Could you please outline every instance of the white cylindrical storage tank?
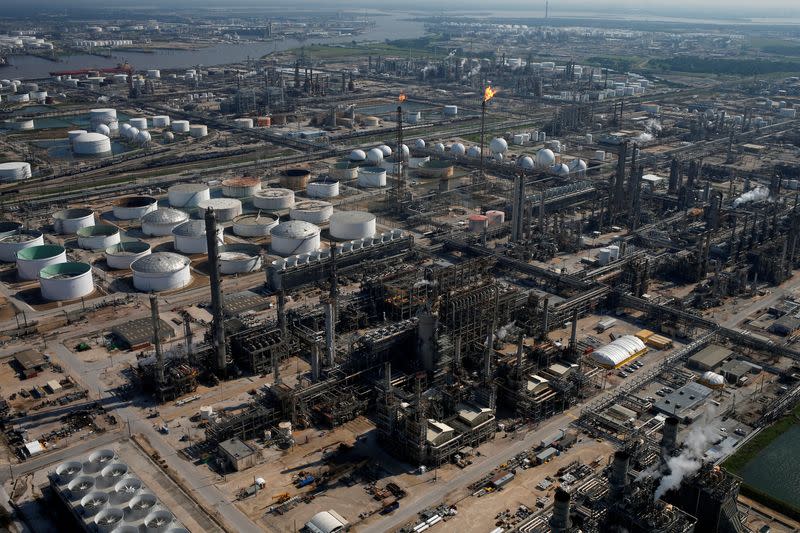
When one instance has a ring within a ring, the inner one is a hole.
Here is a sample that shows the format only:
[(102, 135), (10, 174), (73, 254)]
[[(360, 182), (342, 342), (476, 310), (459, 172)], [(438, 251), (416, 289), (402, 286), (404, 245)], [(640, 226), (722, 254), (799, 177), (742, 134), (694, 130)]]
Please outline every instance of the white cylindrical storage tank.
[(384, 160), (384, 155), (383, 151), (378, 148), (372, 148), (367, 153), (367, 160), (370, 164), (375, 165), (379, 165)]
[(225, 275), (247, 273), (259, 271), (262, 265), (261, 249), (259, 245), (243, 244), (232, 244), (219, 247), (219, 256), (220, 272)]
[(340, 192), (340, 186), (339, 182), (340, 181), (325, 177), (309, 183), (307, 187), (307, 195), (312, 198), (332, 198), (338, 196)]
[(157, 252), (145, 256), (133, 262), (130, 267), (133, 272), (133, 284), (136, 289), (145, 292), (172, 290), (181, 288), (189, 284), (191, 279), (189, 258), (175, 253), (167, 252)]
[(316, 226), (308, 222), (297, 220), (292, 220), (280, 224), (271, 230), (271, 251), (277, 255), (288, 256), (311, 252), (319, 249), (320, 245), (320, 229)]
[(112, 269), (124, 270), (129, 268), (134, 261), (151, 253), (151, 245), (142, 241), (125, 241), (106, 248), (105, 253), (107, 266)]
[(152, 117), (152, 123), (154, 128), (165, 128), (170, 126), (170, 117), (165, 115), (158, 115)]
[(334, 238), (342, 240), (354, 240), (374, 237), (376, 230), (376, 216), (368, 212), (358, 211), (345, 211), (334, 213), (330, 219), (330, 233)]
[(0, 238), (9, 236), (17, 234), (23, 229), (23, 224), (18, 222), (12, 221), (0, 221)]
[(23, 230), (21, 229), (11, 234), (3, 235), (0, 239), (0, 261), (9, 263), (17, 261), (17, 252), (23, 249), (43, 245), (44, 243), (42, 232), (35, 230)]
[(359, 167), (357, 184), (362, 187), (382, 187), (386, 186), (387, 178), (387, 173), (385, 169), (375, 166), (371, 166), (367, 167)]
[(171, 235), (172, 231), (175, 227), (189, 219), (189, 215), (185, 212), (170, 208), (159, 208), (142, 217), (141, 222), (142, 231), (145, 235), (154, 236), (164, 236)]
[(240, 200), (232, 198), (213, 198), (211, 199), (202, 201), (198, 204), (198, 208), (204, 211), (211, 207), (215, 212), (217, 221), (222, 222), (227, 222), (232, 220), (242, 214), (242, 203)]
[(235, 126), (239, 128), (248, 129), (252, 129), (254, 125), (253, 118), (237, 118), (234, 122)]
[(146, 72), (147, 77), (151, 79), (158, 79), (162, 76), (160, 70), (156, 69), (148, 69)]
[(606, 152), (602, 150), (598, 150), (594, 152), (592, 159), (592, 160), (597, 161), (601, 161), (599, 162), (605, 161), (606, 156)]
[(158, 208), (158, 204), (155, 198), (148, 196), (127, 196), (119, 199), (113, 202), (112, 210), (114, 217), (120, 220), (134, 220), (139, 219)]
[(194, 183), (181, 183), (169, 187), (168, 192), (168, 198), (170, 206), (178, 208), (182, 208), (197, 207), (201, 201), (210, 200), (210, 190), (208, 186), (204, 184)]
[(609, 263), (611, 259), (611, 252), (609, 248), (602, 248), (599, 250), (598, 261), (601, 265), (605, 265)]
[(30, 99), (40, 103), (44, 102), (48, 96), (48, 92), (46, 91), (31, 91), (29, 95)]
[(208, 130), (206, 125), (190, 125), (190, 135), (194, 138), (202, 138), (208, 135)]
[(246, 198), (251, 197), (259, 191), (261, 190), (261, 179), (256, 177), (234, 177), (222, 181), (222, 191), (224, 196), (232, 198)]
[(136, 118), (131, 118), (128, 123), (133, 127), (137, 128), (140, 132), (148, 129), (148, 123), (146, 118), (142, 117)]
[(235, 235), (245, 237), (263, 237), (268, 236), (273, 228), (278, 225), (278, 220), (272, 217), (259, 214), (257, 215), (244, 215), (236, 217), (233, 221), (233, 230)]
[[(172, 231), (175, 249), (180, 252), (187, 254), (208, 254), (205, 220), (189, 220), (175, 227)], [(219, 245), (224, 244), (223, 234), (224, 228), (218, 224), (217, 229), (217, 242)]]
[(67, 132), (68, 134), (68, 140), (71, 146), (76, 138), (88, 132), (87, 130), (77, 129), (79, 130), (71, 130)]
[(253, 204), (256, 208), (271, 211), (276, 211), (288, 209), (294, 206), (295, 200), (295, 195), (293, 190), (282, 188), (268, 188), (256, 193), (253, 198)]
[(610, 258), (611, 260), (615, 260), (619, 259), (620, 251), (620, 247), (617, 245), (609, 245), (608, 248), (610, 252)]
[(146, 533), (162, 533), (167, 531), (171, 525), (174, 525), (175, 521), (174, 517), (171, 512), (164, 509), (160, 509), (152, 512), (144, 518), (144, 524)]
[(72, 142), (73, 152), (78, 155), (96, 155), (105, 154), (111, 152), (111, 140), (105, 135), (92, 132), (88, 132), (75, 137)]
[(91, 264), (77, 262), (64, 262), (43, 267), (39, 273), (39, 278), (42, 298), (51, 301), (62, 301), (78, 299), (92, 293), (94, 289)]
[(0, 181), (20, 181), (31, 177), (32, 173), (30, 163), (24, 162), (9, 162), (5, 163), (0, 163)]
[(359, 167), (355, 163), (345, 160), (334, 163), (334, 164), (329, 167), (328, 172), (331, 177), (335, 179), (347, 181), (356, 179)]
[(57, 245), (48, 245), (50, 244), (27, 247), (22, 249), (17, 252), (16, 260), (18, 277), (24, 280), (32, 280), (37, 279), (42, 268), (52, 265), (66, 262), (66, 251), (64, 247)]
[(16, 119), (14, 120), (7, 120), (3, 123), (7, 129), (18, 131), (22, 131), (33, 130), (35, 126), (34, 119)]
[(174, 120), (171, 124), (172, 131), (175, 133), (185, 134), (190, 132), (190, 122), (187, 120)]
[(98, 108), (96, 109), (91, 109), (89, 113), (90, 122), (95, 126), (102, 123), (107, 124), (118, 120), (117, 115), (116, 109), (108, 108)]
[(406, 121), (410, 124), (416, 124), (420, 122), (421, 120), (421, 112), (417, 111), (415, 112), (407, 112), (406, 115)]
[(9, 94), (7, 98), (10, 103), (25, 103), (30, 101), (30, 97), (28, 93), (21, 93), (17, 94)]
[(481, 233), (484, 229), (488, 227), (488, 217), (484, 215), (477, 214), (473, 214), (468, 217), (468, 231), (474, 233)]
[(82, 228), (77, 231), (78, 239), (78, 246), (83, 249), (94, 250), (105, 249), (120, 242), (120, 231), (116, 226), (105, 224), (99, 224)]
[(363, 121), (364, 125), (368, 127), (376, 127), (380, 125), (380, 120), (378, 117), (372, 116), (368, 116), (363, 119)]
[(587, 144), (591, 144), (593, 141), (593, 136), (591, 133), (587, 133), (585, 136), (584, 142)]
[(91, 209), (81, 208), (74, 208), (59, 211), (54, 214), (54, 229), (56, 233), (63, 234), (75, 234), (80, 229), (86, 227), (95, 225), (95, 220), (94, 213)]
[(447, 117), (454, 117), (457, 115), (458, 111), (458, 106), (456, 105), (445, 105), (443, 109), (443, 115)]
[(296, 203), (294, 207), (290, 211), (290, 219), (310, 222), (316, 224), (320, 224), (328, 221), (333, 213), (333, 205), (329, 202), (318, 200), (310, 200)]

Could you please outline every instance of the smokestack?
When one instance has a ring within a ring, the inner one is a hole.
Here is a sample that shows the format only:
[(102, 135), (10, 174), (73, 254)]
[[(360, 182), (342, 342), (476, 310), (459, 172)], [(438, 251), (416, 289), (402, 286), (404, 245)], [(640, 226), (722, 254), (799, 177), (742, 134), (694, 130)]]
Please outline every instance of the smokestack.
[(545, 297), (543, 303), (542, 327), (541, 338), (546, 339), (549, 332), (549, 297)]
[(156, 358), (156, 381), (158, 385), (163, 385), (165, 380), (164, 375), (164, 360), (160, 337), (160, 323), (157, 296), (154, 294), (150, 294), (151, 315), (153, 331), (153, 343), (155, 348)]
[(333, 303), (330, 301), (324, 303), (325, 323), (326, 357), (327, 364), (331, 369), (335, 364), (335, 355), (336, 351), (335, 346), (335, 338), (333, 314)]
[(193, 334), (191, 328), (191, 324), (189, 319), (189, 315), (187, 314), (184, 321), (184, 335), (186, 343), (186, 348), (187, 358), (191, 364), (193, 360)]
[(552, 515), (549, 521), (552, 533), (566, 533), (570, 530), (572, 525), (570, 517), (570, 494), (560, 487), (556, 489), (554, 496), (554, 503)]
[(282, 288), (278, 293), (277, 302), (278, 307), (277, 310), (277, 316), (279, 328), (283, 336), (285, 337), (287, 328), (286, 319), (286, 303), (285, 292)]
[(615, 451), (609, 482), (611, 489), (611, 496), (612, 502), (617, 502), (621, 500), (625, 493), (628, 485), (628, 473), (630, 456), (627, 452), (621, 451)]
[(311, 376), (312, 382), (316, 383), (320, 377), (320, 358), (319, 347), (316, 342), (312, 345), (311, 358)]
[(224, 325), (222, 291), (219, 264), (218, 242), (216, 216), (213, 209), (209, 207), (205, 213), (205, 223), (210, 280), (211, 298), (213, 321), (213, 339), (216, 355), (217, 373), (225, 379), (227, 372), (227, 352)]
[(673, 452), (677, 447), (677, 443), (679, 424), (679, 419), (671, 416), (666, 419), (662, 431), (662, 438), (660, 442), (662, 464), (665, 464)]
[(521, 331), (518, 338), (516, 357), (517, 361), (517, 366), (518, 372), (521, 368), (523, 363), (524, 347), (524, 335)]
[(576, 307), (572, 313), (570, 345), (570, 351), (574, 357), (577, 352), (577, 331), (578, 311)]

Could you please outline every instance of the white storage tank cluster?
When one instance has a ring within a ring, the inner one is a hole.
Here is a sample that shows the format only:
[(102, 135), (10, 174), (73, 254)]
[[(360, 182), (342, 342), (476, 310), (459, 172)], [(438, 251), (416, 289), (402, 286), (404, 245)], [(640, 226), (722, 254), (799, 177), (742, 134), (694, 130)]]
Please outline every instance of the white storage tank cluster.
[(30, 101), (30, 97), (28, 93), (20, 93), (16, 94), (9, 94), (7, 98), (9, 103), (25, 103)]
[(318, 200), (309, 200), (296, 203), (294, 207), (290, 211), (290, 219), (295, 220), (304, 221), (316, 224), (320, 224), (328, 221), (331, 217), (333, 213), (333, 205), (329, 202)]
[(106, 261), (109, 268), (122, 270), (129, 269), (133, 262), (142, 257), (151, 253), (151, 245), (142, 241), (124, 241), (109, 247), (105, 249)]
[(240, 200), (232, 198), (214, 198), (202, 201), (198, 204), (198, 208), (204, 211), (211, 207), (215, 212), (217, 221), (222, 222), (227, 222), (232, 220), (242, 214), (242, 203)]
[(17, 251), (16, 260), (17, 270), (19, 278), (23, 280), (36, 280), (41, 269), (47, 266), (66, 262), (66, 249), (58, 245), (40, 245), (24, 248)]
[(245, 237), (264, 237), (269, 235), (272, 229), (278, 225), (278, 219), (268, 216), (259, 214), (253, 215), (244, 215), (236, 217), (233, 221), (233, 230), (235, 235)]
[(61, 301), (72, 300), (84, 297), (94, 292), (94, 287), (91, 264), (79, 262), (65, 262), (46, 266), (40, 270), (39, 275), (41, 294), (44, 299), (52, 301)]
[(191, 128), (189, 120), (173, 120), (171, 124), (172, 131), (175, 133), (184, 134), (189, 133)]
[(128, 123), (133, 127), (138, 129), (139, 131), (148, 130), (148, 125), (147, 118), (141, 117), (136, 118), (131, 118)]
[(191, 137), (196, 138), (202, 138), (208, 135), (208, 130), (206, 125), (191, 125), (189, 130)]
[(204, 184), (192, 183), (181, 183), (169, 187), (168, 192), (168, 200), (171, 207), (176, 208), (182, 208), (197, 207), (203, 201), (210, 199), (210, 190), (208, 186)]
[(312, 198), (332, 198), (340, 195), (340, 185), (339, 181), (326, 176), (311, 182), (307, 185), (307, 195)]
[[(188, 254), (208, 254), (205, 220), (189, 220), (175, 227), (172, 231), (175, 249), (180, 252)], [(217, 241), (219, 245), (224, 244), (223, 227), (218, 225), (217, 228)]]
[(120, 230), (115, 226), (107, 224), (99, 224), (82, 228), (77, 231), (77, 240), (79, 248), (90, 250), (105, 249), (120, 242)]
[(232, 244), (219, 246), (219, 260), (220, 272), (225, 275), (247, 273), (259, 271), (262, 265), (261, 249), (259, 245), (243, 244)]
[(385, 169), (377, 166), (368, 166), (366, 167), (360, 167), (358, 171), (358, 180), (357, 182), (360, 187), (374, 188), (372, 187), (385, 187), (387, 182), (387, 173)]
[(308, 222), (297, 220), (291, 220), (280, 224), (273, 228), (271, 234), (271, 251), (276, 254), (283, 256), (289, 256), (298, 254), (307, 253), (318, 250), (320, 246), (320, 229), (315, 225)]
[(155, 198), (148, 196), (129, 196), (118, 199), (113, 203), (112, 210), (114, 217), (120, 220), (136, 220), (153, 211), (158, 208), (158, 204)]
[(94, 213), (91, 209), (81, 208), (74, 208), (59, 211), (54, 214), (54, 229), (56, 233), (63, 234), (75, 234), (80, 229), (86, 227), (95, 225), (95, 218)]
[(152, 123), (154, 128), (165, 128), (170, 126), (170, 117), (165, 115), (158, 115), (152, 117)]
[(72, 144), (73, 152), (77, 155), (100, 155), (109, 153), (112, 150), (110, 138), (105, 135), (93, 132), (88, 132), (79, 135), (73, 139)]
[(142, 217), (141, 222), (141, 227), (144, 234), (151, 236), (164, 236), (171, 235), (172, 231), (175, 227), (189, 219), (189, 215), (182, 211), (171, 208), (159, 208)]
[(4, 233), (0, 238), (0, 261), (9, 263), (16, 262), (17, 252), (25, 248), (43, 245), (44, 241), (42, 232), (35, 230), (27, 230), (19, 229), (11, 233)]
[(31, 166), (30, 163), (24, 162), (8, 162), (4, 163), (0, 163), (0, 181), (7, 182), (24, 180), (32, 176)]
[(330, 233), (334, 238), (342, 240), (353, 240), (373, 237), (376, 232), (376, 216), (368, 212), (358, 211), (344, 211), (335, 213), (330, 218)]
[(253, 202), (254, 206), (259, 209), (263, 209), (269, 211), (276, 211), (288, 209), (294, 206), (295, 200), (295, 194), (291, 189), (281, 188), (269, 188), (258, 192), (254, 195)]
[(136, 289), (144, 292), (172, 290), (184, 287), (191, 282), (190, 261), (187, 257), (171, 252), (159, 252), (146, 255), (138, 259), (130, 265), (133, 272), (133, 284)]
[(95, 109), (91, 109), (89, 113), (90, 122), (93, 129), (101, 124), (105, 124), (112, 130), (117, 130), (119, 127), (116, 109), (110, 108), (99, 108)]
[(237, 118), (234, 122), (235, 126), (239, 128), (248, 129), (252, 129), (254, 125), (253, 118)]
[(254, 196), (257, 192), (261, 190), (261, 179), (256, 177), (235, 177), (222, 181), (222, 191), (224, 196), (232, 198), (248, 198)]

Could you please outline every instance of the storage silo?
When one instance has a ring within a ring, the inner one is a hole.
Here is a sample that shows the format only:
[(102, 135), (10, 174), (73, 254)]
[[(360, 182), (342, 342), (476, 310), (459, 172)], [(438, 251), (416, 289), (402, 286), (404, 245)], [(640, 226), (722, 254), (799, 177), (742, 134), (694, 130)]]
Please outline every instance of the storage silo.
[(32, 280), (37, 279), (40, 270), (47, 266), (66, 262), (66, 251), (64, 247), (57, 245), (39, 245), (25, 248), (18, 251), (16, 257), (17, 270), (19, 278), (25, 280)]
[(208, 129), (206, 125), (190, 125), (189, 132), (192, 138), (202, 138), (208, 135)]
[(8, 162), (4, 163), (0, 163), (0, 181), (6, 181), (10, 182), (23, 180), (31, 177), (32, 173), (30, 163), (24, 162)]
[(309, 170), (302, 168), (289, 168), (282, 172), (279, 179), (282, 187), (296, 191), (305, 189), (311, 177), (311, 173)]
[(295, 200), (294, 190), (282, 188), (268, 188), (256, 193), (253, 198), (253, 204), (256, 208), (271, 211), (278, 211), (288, 209), (294, 206)]
[(338, 196), (340, 192), (340, 185), (338, 180), (326, 176), (317, 179), (309, 183), (306, 191), (308, 196), (312, 198), (332, 198)]
[(119, 199), (113, 202), (112, 210), (114, 217), (120, 220), (136, 220), (153, 211), (158, 208), (158, 203), (156, 198), (149, 196), (127, 196)]
[(17, 252), (25, 248), (43, 245), (44, 243), (42, 231), (34, 230), (28, 230), (20, 229), (12, 233), (0, 236), (0, 261), (9, 263), (16, 262)]
[(189, 258), (172, 252), (159, 252), (150, 254), (138, 259), (130, 265), (133, 272), (133, 284), (136, 289), (144, 292), (172, 290), (181, 288), (189, 284), (191, 279)]
[(72, 142), (73, 152), (77, 155), (100, 155), (110, 153), (112, 148), (110, 139), (105, 135), (92, 132), (87, 132), (76, 137)]
[(49, 265), (40, 269), (39, 276), (41, 294), (44, 299), (52, 301), (62, 301), (78, 299), (90, 294), (94, 291), (94, 287), (91, 264), (79, 262), (66, 262), (58, 264)]
[(138, 129), (140, 131), (144, 131), (148, 129), (148, 123), (146, 118), (143, 117), (131, 118), (128, 123), (133, 127)]
[(207, 185), (198, 183), (181, 183), (169, 187), (168, 192), (168, 198), (170, 206), (176, 208), (182, 208), (197, 207), (201, 201), (210, 199), (210, 190)]
[(357, 182), (360, 187), (366, 187), (370, 188), (375, 187), (382, 187), (386, 186), (387, 173), (385, 169), (375, 166), (370, 166), (366, 167), (360, 167), (358, 171), (358, 180)]
[(79, 248), (90, 250), (94, 250), (105, 249), (120, 242), (120, 231), (116, 226), (105, 224), (100, 224), (82, 228), (77, 231), (78, 238), (77, 240)]
[(190, 132), (190, 122), (187, 120), (174, 120), (171, 123), (172, 132), (176, 133), (185, 134)]
[(316, 251), (320, 246), (320, 229), (316, 226), (308, 222), (297, 220), (291, 220), (280, 224), (271, 230), (271, 251), (276, 254), (284, 256), (288, 256)]
[(334, 238), (342, 240), (353, 240), (373, 237), (376, 232), (376, 216), (368, 212), (358, 211), (344, 211), (335, 213), (330, 217), (330, 233)]
[(210, 207), (214, 210), (216, 217), (219, 222), (226, 222), (231, 221), (238, 216), (242, 214), (242, 203), (240, 200), (232, 198), (214, 198), (202, 201), (198, 204), (198, 208), (204, 211)]
[(247, 244), (231, 244), (219, 246), (219, 258), (220, 272), (223, 274), (237, 274), (255, 272), (260, 270), (262, 265), (261, 247), (257, 245)]
[(159, 208), (142, 217), (141, 222), (142, 233), (151, 236), (164, 236), (171, 235), (172, 230), (177, 226), (189, 219), (189, 215), (182, 211), (170, 208)]
[(224, 196), (234, 198), (249, 198), (261, 190), (261, 179), (256, 177), (235, 177), (222, 181), (222, 191)]
[(158, 115), (152, 117), (152, 123), (154, 128), (165, 128), (170, 126), (170, 117), (166, 115)]
[(290, 219), (310, 222), (316, 224), (320, 224), (328, 221), (333, 213), (333, 205), (329, 202), (318, 200), (309, 200), (296, 203), (294, 207), (290, 211)]
[(73, 208), (59, 211), (54, 214), (54, 229), (56, 233), (63, 234), (75, 234), (80, 229), (86, 227), (95, 225), (95, 220), (94, 213), (91, 209), (81, 208)]
[(147, 255), (151, 254), (151, 245), (142, 241), (124, 241), (109, 247), (105, 249), (106, 261), (109, 268), (122, 270), (129, 269), (132, 263), (138, 259)]
[(236, 217), (233, 221), (233, 230), (235, 235), (245, 237), (261, 237), (268, 236), (273, 228), (278, 225), (278, 220), (272, 217), (259, 214), (255, 215), (244, 215)]
[[(205, 220), (189, 220), (175, 227), (172, 231), (175, 249), (180, 252), (188, 254), (208, 254)], [(219, 245), (224, 244), (223, 232), (224, 228), (221, 226), (217, 226), (217, 241)]]

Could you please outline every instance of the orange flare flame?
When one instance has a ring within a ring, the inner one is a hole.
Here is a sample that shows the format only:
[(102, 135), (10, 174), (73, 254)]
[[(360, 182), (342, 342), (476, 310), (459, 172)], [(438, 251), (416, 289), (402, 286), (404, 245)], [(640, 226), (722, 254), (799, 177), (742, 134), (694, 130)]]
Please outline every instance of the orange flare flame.
[(400, 93), (398, 98), (399, 100), (399, 102), (404, 102), (406, 99), (406, 95), (404, 93)]
[(487, 86), (484, 92), (483, 101), (486, 102), (493, 98), (496, 94), (496, 91), (492, 89), (493, 88), (489, 86), (488, 88)]

